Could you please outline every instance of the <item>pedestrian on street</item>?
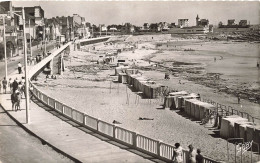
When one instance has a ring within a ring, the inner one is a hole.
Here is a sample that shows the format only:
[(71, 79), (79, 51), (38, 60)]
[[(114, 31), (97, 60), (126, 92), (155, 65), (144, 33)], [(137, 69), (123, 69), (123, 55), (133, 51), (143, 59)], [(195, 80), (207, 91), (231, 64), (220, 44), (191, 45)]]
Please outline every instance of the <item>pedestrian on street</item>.
[(18, 73), (21, 74), (22, 70), (22, 66), (20, 62), (18, 64)]
[(0, 81), (0, 92), (1, 94), (2, 85)]
[(3, 86), (3, 90), (5, 93), (6, 95), (7, 82), (6, 78), (4, 76), (4, 80), (2, 82)]
[(238, 94), (238, 104), (240, 104), (240, 94)]

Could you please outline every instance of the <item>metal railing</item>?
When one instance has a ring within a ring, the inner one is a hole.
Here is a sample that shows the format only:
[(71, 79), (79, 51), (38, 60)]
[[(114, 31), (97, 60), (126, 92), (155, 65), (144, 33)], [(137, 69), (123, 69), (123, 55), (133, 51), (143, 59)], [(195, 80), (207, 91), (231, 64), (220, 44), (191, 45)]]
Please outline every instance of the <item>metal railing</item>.
[[(46, 95), (36, 88), (36, 86), (30, 82), (30, 86), (34, 89), (31, 91), (35, 97), (40, 101), (52, 109), (67, 117), (73, 121), (92, 130), (102, 134), (120, 143), (122, 143), (132, 148), (151, 155), (168, 162), (172, 159), (174, 147), (157, 140), (141, 135), (129, 130), (116, 126), (96, 118), (92, 117), (74, 109)], [(36, 64), (37, 68), (30, 72), (31, 77), (45, 65), (44, 63), (40, 64)], [(204, 157), (204, 163), (218, 163), (218, 162), (210, 158)], [(183, 159), (186, 163), (188, 155), (188, 150), (183, 150)], [(56, 55), (62, 51), (60, 50), (49, 57), (52, 57)], [(70, 45), (70, 43), (66, 44), (62, 49), (63, 49)]]
[[(31, 87), (33, 88), (32, 92), (35, 97), (46, 105), (62, 114), (77, 123), (111, 138), (120, 143), (122, 143), (131, 147), (138, 150), (156, 157), (163, 160), (170, 161), (173, 156), (174, 147), (154, 139), (141, 135), (129, 130), (119, 127), (98, 119), (85, 114), (70, 107), (44, 94), (37, 89), (35, 85), (31, 83)], [(217, 161), (206, 157), (204, 157), (204, 163), (217, 163)], [(187, 150), (183, 150), (183, 160), (187, 160)]]

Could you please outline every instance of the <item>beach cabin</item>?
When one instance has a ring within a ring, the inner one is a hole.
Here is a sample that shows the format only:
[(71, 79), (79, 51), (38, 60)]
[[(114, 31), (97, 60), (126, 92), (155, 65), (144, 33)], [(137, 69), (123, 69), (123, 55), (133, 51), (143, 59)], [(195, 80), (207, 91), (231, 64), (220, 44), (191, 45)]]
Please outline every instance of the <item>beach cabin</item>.
[(118, 66), (120, 67), (116, 67), (115, 70), (115, 75), (119, 75), (119, 73), (124, 73), (127, 71), (125, 70), (129, 68), (129, 66)]
[(195, 106), (196, 108), (195, 104), (201, 101), (197, 100), (198, 99), (185, 99), (185, 105), (184, 109), (186, 114), (190, 116), (195, 117)]
[(159, 95), (160, 95), (162, 91), (162, 87), (161, 87), (162, 85), (157, 83), (154, 81), (148, 80), (150, 81), (148, 81), (144, 83), (142, 83), (143, 85), (144, 90), (143, 91), (145, 97), (148, 98), (153, 99), (159, 97)]
[(223, 138), (234, 138), (235, 129), (234, 124), (235, 122), (242, 121), (247, 122), (249, 121), (245, 118), (243, 118), (237, 115), (232, 115), (221, 119), (220, 137), (221, 136)]
[(260, 146), (260, 126), (258, 125), (256, 126), (255, 127), (254, 135), (253, 137), (254, 139), (253, 138), (254, 142), (255, 142), (259, 144)]
[(196, 99), (200, 96), (196, 95), (198, 94), (192, 93), (190, 94), (186, 95), (188, 94), (181, 96), (180, 95), (177, 99), (176, 107), (179, 109), (184, 108), (185, 104), (185, 100), (183, 99)]
[(201, 119), (205, 118), (205, 116), (210, 114), (212, 112), (217, 110), (217, 108), (213, 105), (205, 102), (201, 102), (199, 108), (199, 118), (198, 116), (199, 120), (203, 120)]
[[(249, 125), (253, 125), (253, 124), (252, 122), (242, 121), (238, 121), (234, 123), (234, 137), (236, 138), (244, 138), (244, 140), (246, 140), (245, 136), (246, 126)], [(242, 125), (242, 129), (241, 127)], [(242, 134), (242, 137), (241, 136)]]
[(178, 107), (178, 103), (177, 101), (178, 97), (187, 95), (189, 94), (185, 91), (181, 91), (177, 92), (173, 92), (169, 93), (169, 95), (164, 98), (164, 103), (163, 107), (166, 108), (177, 109)]
[(118, 82), (121, 83), (127, 83), (127, 74), (125, 73), (118, 73)]

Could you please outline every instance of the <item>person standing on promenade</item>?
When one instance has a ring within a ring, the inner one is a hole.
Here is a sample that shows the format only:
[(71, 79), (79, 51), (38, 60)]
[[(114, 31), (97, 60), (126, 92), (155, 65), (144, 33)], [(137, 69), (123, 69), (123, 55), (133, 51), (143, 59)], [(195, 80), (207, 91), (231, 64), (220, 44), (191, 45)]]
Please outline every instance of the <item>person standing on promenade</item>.
[(203, 157), (201, 154), (201, 150), (199, 149), (197, 149), (196, 162), (197, 163), (203, 163), (204, 158)]
[(13, 83), (12, 85), (13, 89), (13, 93), (14, 92), (18, 89), (18, 85), (17, 78), (16, 78)]
[(1, 94), (2, 87), (2, 83), (0, 81), (0, 92)]
[(15, 97), (16, 103), (16, 111), (18, 111), (18, 109), (21, 111), (20, 105), (21, 101), (21, 93), (19, 91), (15, 91), (17, 92), (16, 95), (16, 99)]
[(11, 93), (12, 91), (12, 87), (13, 81), (12, 83), (12, 78), (9, 78), (9, 83), (8, 83), (10, 90)]
[(13, 112), (15, 105), (16, 107), (16, 99), (15, 95), (16, 97), (15, 93), (11, 93), (11, 98), (12, 106), (12, 110)]
[(4, 76), (4, 80), (2, 82), (3, 86), (3, 90), (5, 93), (6, 95), (7, 82), (6, 78)]
[(179, 143), (175, 143), (174, 153), (172, 159), (173, 163), (183, 163), (183, 150)]
[(21, 74), (22, 70), (22, 66), (20, 62), (18, 64), (18, 73)]
[(191, 144), (187, 147), (189, 148), (188, 157), (188, 163), (196, 163), (196, 153), (192, 145)]

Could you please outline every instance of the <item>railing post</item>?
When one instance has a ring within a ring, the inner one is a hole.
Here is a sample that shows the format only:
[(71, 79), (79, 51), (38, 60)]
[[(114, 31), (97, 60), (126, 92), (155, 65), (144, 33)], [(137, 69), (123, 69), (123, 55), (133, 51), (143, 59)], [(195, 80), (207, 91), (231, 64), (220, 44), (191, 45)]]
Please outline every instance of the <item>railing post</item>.
[(49, 107), (49, 97), (47, 97), (47, 104)]
[(160, 151), (161, 142), (163, 141), (159, 140), (157, 142), (157, 154), (159, 157), (161, 152)]
[(97, 121), (97, 131), (99, 131), (99, 124), (100, 118), (98, 118)]
[(56, 100), (54, 100), (54, 109), (56, 109)]
[(43, 93), (41, 91), (41, 101), (43, 101)]
[(113, 137), (115, 140), (116, 136), (116, 126), (117, 125), (113, 124)]
[(133, 138), (132, 136), (133, 142), (133, 146), (136, 150), (137, 146), (137, 137), (138, 133), (134, 132), (133, 133)]
[(86, 116), (83, 112), (83, 125), (86, 125)]

